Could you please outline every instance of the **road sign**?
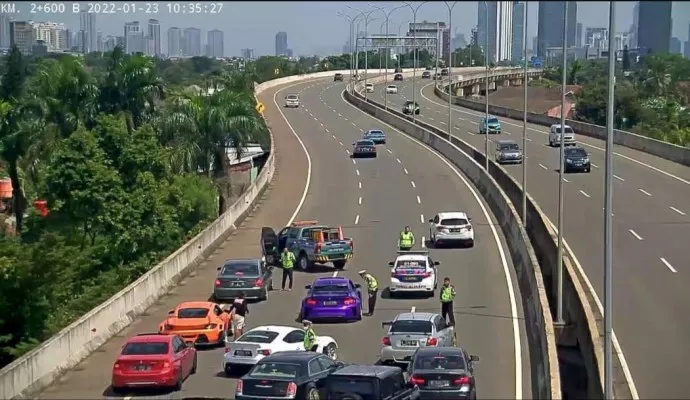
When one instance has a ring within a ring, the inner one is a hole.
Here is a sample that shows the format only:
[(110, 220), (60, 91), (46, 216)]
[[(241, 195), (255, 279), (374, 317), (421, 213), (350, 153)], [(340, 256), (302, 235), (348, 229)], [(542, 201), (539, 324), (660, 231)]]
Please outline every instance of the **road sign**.
[(263, 114), (265, 107), (263, 103), (259, 102), (257, 102), (256, 109), (260, 114)]
[(280, 70), (281, 69), (278, 68), (274, 69), (274, 73), (275, 75), (279, 75), (280, 74)]

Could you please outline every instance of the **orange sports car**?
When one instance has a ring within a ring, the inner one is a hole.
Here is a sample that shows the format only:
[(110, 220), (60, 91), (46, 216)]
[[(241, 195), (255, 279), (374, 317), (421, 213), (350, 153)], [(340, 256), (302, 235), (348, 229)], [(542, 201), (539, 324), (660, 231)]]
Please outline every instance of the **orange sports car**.
[(230, 315), (217, 304), (212, 302), (200, 301), (188, 302), (179, 304), (174, 310), (169, 311), (166, 320), (161, 323), (158, 330), (162, 334), (175, 334), (180, 336), (187, 342), (193, 343), (196, 345), (224, 345), (227, 332), (229, 328), (230, 320)]

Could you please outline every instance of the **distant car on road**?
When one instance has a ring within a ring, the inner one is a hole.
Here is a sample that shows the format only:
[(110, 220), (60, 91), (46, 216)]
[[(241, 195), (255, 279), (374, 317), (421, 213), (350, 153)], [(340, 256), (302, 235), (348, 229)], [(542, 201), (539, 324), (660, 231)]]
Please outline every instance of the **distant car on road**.
[(334, 76), (334, 82), (337, 81), (343, 81), (344, 79), (344, 77), (342, 73), (336, 73)]
[(424, 71), (422, 74), (422, 79), (430, 79), (431, 77), (431, 72), (429, 71)]
[(449, 69), (447, 68), (445, 68), (441, 70), (441, 75), (444, 76), (448, 76), (449, 74)]
[(481, 118), (479, 125), (479, 134), (501, 134), (502, 130), (501, 124), (497, 117), (493, 116), (489, 116), (488, 118), (485, 117)]
[(408, 363), (419, 347), (453, 346), (455, 341), (455, 331), (438, 313), (420, 312), (405, 312), (397, 315), (393, 321), (382, 323), (383, 328), (389, 328), (383, 340), (383, 345), (380, 352), (380, 359), (383, 364)]
[(401, 73), (403, 72), (402, 68), (398, 67), (396, 69), (395, 67), (394, 73)]
[(362, 301), (361, 286), (352, 282), (351, 280), (345, 277), (319, 277), (312, 284), (306, 285), (307, 295), (302, 301), (300, 313), (300, 320), (305, 319), (315, 321), (320, 319), (349, 320), (361, 320), (362, 316)]
[(397, 86), (393, 85), (388, 85), (386, 88), (386, 93), (389, 94), (398, 94), (398, 90)]
[(510, 140), (500, 140), (496, 142), (495, 157), (496, 162), (500, 164), (511, 164), (509, 163), (521, 164), (523, 161), (523, 154), (517, 142)]
[[(553, 147), (556, 146), (560, 146), (561, 138), (561, 124), (553, 124), (550, 129), (549, 136), (549, 146)], [(573, 130), (569, 125), (565, 125), (563, 130), (564, 134), (563, 140), (565, 145), (576, 145), (576, 139), (575, 134)]]
[(119, 393), (136, 388), (153, 387), (181, 390), (183, 382), (189, 375), (196, 373), (197, 367), (197, 352), (192, 344), (186, 344), (179, 335), (167, 335), (155, 333), (145, 333), (130, 338), (124, 345), (113, 366), (111, 387), (114, 392)]
[(370, 365), (348, 365), (331, 373), (326, 379), (327, 400), (377, 400), (381, 399), (392, 400), (419, 400), (419, 389), (416, 385), (406, 382), (401, 368), (394, 366)]
[(403, 114), (410, 114), (415, 113), (413, 114), (419, 115), (420, 113), (420, 107), (418, 103), (410, 101), (406, 101), (402, 109)]
[(214, 282), (213, 297), (217, 302), (237, 299), (240, 293), (244, 293), (247, 299), (267, 300), (269, 296), (269, 292), (273, 290), (272, 271), (272, 267), (267, 265), (262, 259), (233, 259), (225, 261), (223, 265), (217, 268), (218, 272), (217, 276)]
[(431, 219), (429, 219), (430, 226), (429, 239), (436, 246), (449, 243), (459, 242), (468, 247), (473, 247), (474, 243), (474, 231), (472, 225), (472, 219), (464, 212), (441, 212)]
[(441, 262), (431, 260), (428, 251), (398, 251), (397, 256), (395, 261), (389, 262), (391, 269), (391, 275), (389, 289), (391, 297), (399, 293), (424, 293), (428, 296), (433, 297), (437, 286), (438, 280), (437, 267)]
[(474, 374), (474, 362), (480, 361), (478, 357), (467, 353), (464, 349), (457, 347), (442, 347), (430, 348), (418, 348), (408, 366), (409, 382), (419, 387), (421, 399), (461, 399), (476, 400), (476, 386)]
[(581, 147), (572, 147), (564, 149), (564, 162), (565, 166), (564, 171), (565, 173), (574, 172), (584, 172), (589, 173), (591, 169), (591, 165), (589, 155), (585, 149)]
[(434, 80), (442, 80), (443, 77), (442, 76), (440, 73), (436, 73), (434, 77)]
[(169, 311), (167, 317), (159, 326), (159, 333), (164, 334), (176, 334), (183, 338), (185, 342), (197, 345), (224, 345), (227, 332), (229, 328), (229, 316), (228, 312), (222, 309), (220, 305), (212, 302), (204, 301), (194, 301), (180, 303), (175, 309)]
[(403, 75), (401, 74), (398, 74), (394, 75), (394, 81), (403, 81)]
[(368, 93), (373, 93), (374, 91), (374, 85), (370, 83), (367, 83), (365, 86), (365, 91)]
[(300, 100), (298, 95), (296, 94), (288, 94), (285, 98), (285, 107), (288, 108), (298, 108), (300, 105)]
[(363, 139), (372, 141), (376, 144), (386, 144), (386, 137), (385, 133), (381, 130), (369, 129), (371, 130), (366, 131), (363, 136)]
[(361, 139), (353, 143), (353, 150), (352, 157), (355, 158), (365, 157), (376, 158), (377, 156), (377, 151), (376, 146), (373, 140)]

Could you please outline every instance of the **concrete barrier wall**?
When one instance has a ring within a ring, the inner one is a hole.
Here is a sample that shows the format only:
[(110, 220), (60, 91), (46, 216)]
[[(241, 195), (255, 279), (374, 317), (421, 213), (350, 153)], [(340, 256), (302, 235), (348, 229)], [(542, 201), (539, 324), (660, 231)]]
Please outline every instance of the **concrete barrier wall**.
[[(558, 357), (552, 319), (538, 255), (529, 239), (527, 231), (523, 228), (509, 193), (501, 189), (496, 178), (503, 180), (511, 178), (499, 168), (495, 171), (504, 173), (495, 177), (487, 173), (483, 168), (483, 155), (460, 141), (449, 142), (448, 134), (413, 124), (403, 114), (396, 111), (384, 111), (382, 105), (372, 101), (365, 102), (359, 94), (355, 96), (345, 93), (346, 99), (359, 108), (371, 115), (389, 124), (404, 133), (417, 139), (435, 149), (464, 172), (483, 195), (500, 224), (508, 245), (515, 269), (521, 294), (528, 342), (531, 370), (533, 398), (548, 399), (561, 399), (561, 386)], [(532, 208), (532, 219), (539, 210)]]
[[(614, 129), (614, 143), (620, 145), (660, 157), (683, 165), (690, 166), (690, 148), (676, 145), (633, 133)], [(595, 125), (573, 120), (566, 120), (567, 124), (571, 126), (577, 134), (602, 140), (606, 139), (606, 127)], [(493, 115), (500, 116), (523, 121), (523, 110), (517, 110), (489, 104), (489, 112)], [(560, 118), (556, 118), (545, 115), (527, 112), (528, 122), (540, 125), (547, 126), (560, 123)], [(454, 97), (453, 102), (457, 105), (477, 111), (485, 112), (485, 104), (461, 98)], [(446, 85), (443, 90), (435, 86), (435, 94), (447, 102), (448, 94), (444, 92)]]
[[(196, 236), (137, 280), (43, 343), (38, 347), (0, 370), (0, 399), (8, 399), (18, 397), (27, 397), (51, 383), (64, 371), (73, 367), (129, 324), (209, 255), (217, 245), (227, 238), (230, 233), (235, 230), (257, 203), (268, 184), (272, 180), (275, 170), (275, 150), (271, 133), (271, 152), (262, 170), (256, 180), (240, 198), (222, 215)], [(255, 86), (255, 95), (278, 85), (313, 79), (331, 77), (337, 72), (349, 75), (350, 71), (331, 71), (305, 75), (291, 76), (269, 81)]]

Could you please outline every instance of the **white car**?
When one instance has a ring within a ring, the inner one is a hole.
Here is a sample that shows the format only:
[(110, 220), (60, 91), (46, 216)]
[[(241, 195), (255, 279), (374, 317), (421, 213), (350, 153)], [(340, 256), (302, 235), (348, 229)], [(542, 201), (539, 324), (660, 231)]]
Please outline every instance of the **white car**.
[[(553, 147), (556, 146), (560, 146), (561, 136), (561, 124), (555, 124), (551, 126), (549, 134), (549, 146)], [(564, 129), (565, 133), (563, 139), (565, 145), (576, 145), (576, 138), (573, 129), (569, 126), (565, 124)]]
[(389, 289), (391, 296), (401, 292), (426, 293), (431, 297), (433, 296), (438, 283), (437, 270), (436, 266), (440, 264), (438, 261), (433, 261), (429, 255), (429, 251), (398, 251), (396, 260), (388, 264), (392, 267)]
[(298, 108), (300, 105), (300, 100), (298, 95), (294, 94), (288, 94), (285, 98), (285, 107), (290, 108)]
[(397, 86), (393, 85), (388, 85), (386, 88), (386, 93), (391, 94), (398, 94), (398, 90)]
[(369, 83), (368, 82), (365, 86), (365, 89), (367, 93), (372, 93), (374, 92), (374, 88), (373, 84)]
[(429, 237), (431, 242), (435, 246), (457, 242), (464, 244), (467, 247), (473, 247), (474, 243), (474, 231), (471, 223), (472, 219), (468, 217), (466, 213), (462, 212), (441, 212), (431, 219), (429, 219), (430, 227)]
[[(235, 341), (226, 340), (222, 368), (227, 374), (231, 374), (234, 365), (249, 366), (254, 365), (267, 356), (273, 353), (284, 351), (304, 350), (303, 342), (305, 334), (302, 328), (286, 326), (261, 326), (252, 329), (242, 335)], [(316, 343), (318, 347), (316, 351), (326, 354), (329, 358), (336, 360), (338, 356), (338, 344), (332, 337), (317, 335)]]

